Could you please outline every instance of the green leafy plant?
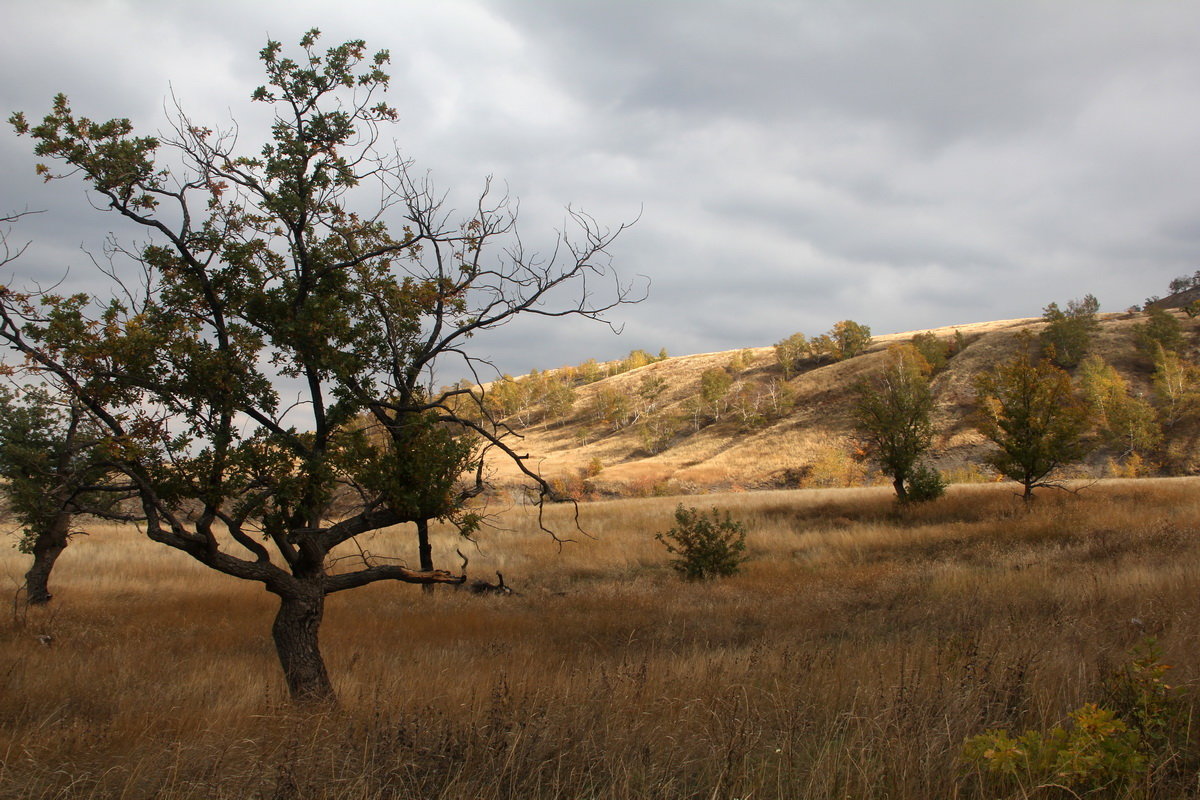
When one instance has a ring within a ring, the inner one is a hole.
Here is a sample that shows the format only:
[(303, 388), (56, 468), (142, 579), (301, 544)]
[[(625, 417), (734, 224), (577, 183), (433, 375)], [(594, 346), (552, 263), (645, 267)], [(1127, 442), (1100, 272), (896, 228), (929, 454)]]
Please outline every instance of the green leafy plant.
[[(1166, 792), (1194, 781), (1197, 757), (1190, 742), (1190, 713), (1178, 689), (1164, 679), (1171, 666), (1163, 662), (1157, 640), (1148, 637), (1132, 650), (1131, 660), (1106, 678), (1103, 705), (1089, 702), (1070, 714), (1068, 726), (1056, 725), (1048, 731), (1028, 731), (1014, 739), (1006, 730), (993, 730), (966, 740), (963, 752), (964, 760), (988, 790), (1017, 791), (1023, 796), (1035, 789), (1062, 788), (1077, 797), (1083, 794), (1117, 792), (1142, 784)], [(1153, 796), (1178, 796), (1168, 793)]]
[(1099, 309), (1099, 301), (1090, 293), (1081, 300), (1070, 300), (1065, 311), (1059, 308), (1056, 302), (1045, 307), (1042, 319), (1047, 323), (1040, 336), (1045, 356), (1061, 368), (1070, 369), (1077, 365), (1086, 354), (1099, 327), (1096, 315)]
[(1139, 735), (1110, 710), (1088, 703), (1071, 713), (1069, 727), (1058, 725), (1046, 732), (1028, 731), (1014, 739), (1005, 730), (991, 731), (969, 739), (964, 746), (964, 759), (981, 771), (983, 781), (1003, 790), (1017, 789), (1024, 793), (1036, 788), (1058, 786), (1085, 792), (1130, 784), (1142, 774), (1147, 761), (1140, 751)]
[(743, 524), (733, 520), (728, 511), (723, 515), (715, 508), (706, 514), (693, 507), (686, 507), (681, 504), (675, 510), (676, 524), (668, 532), (656, 534), (655, 538), (664, 544), (669, 553), (678, 556), (671, 564), (686, 580), (707, 580), (736, 574), (745, 559), (745, 529)]
[(947, 479), (935, 468), (923, 462), (914, 466), (907, 477), (907, 501), (919, 503), (937, 500), (944, 495), (947, 485)]

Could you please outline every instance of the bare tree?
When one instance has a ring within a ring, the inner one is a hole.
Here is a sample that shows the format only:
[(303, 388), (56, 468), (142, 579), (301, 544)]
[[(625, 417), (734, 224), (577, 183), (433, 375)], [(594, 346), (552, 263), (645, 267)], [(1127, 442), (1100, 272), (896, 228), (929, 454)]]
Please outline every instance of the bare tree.
[[(550, 489), (511, 445), (510, 432), (489, 417), (484, 403), (465, 389), (431, 391), (434, 367), (452, 358), (477, 382), (489, 365), (467, 350), (482, 335), (525, 315), (601, 319), (606, 311), (637, 299), (612, 271), (607, 250), (624, 227), (604, 228), (588, 215), (568, 208), (569, 231), (560, 232), (548, 253), (529, 251), (517, 233), (515, 207), (486, 183), (461, 220), (428, 176), (382, 146), (381, 132), (397, 115), (379, 96), (388, 84), (386, 51), (369, 56), (361, 40), (319, 51), (314, 29), (291, 58), (273, 40), (260, 52), (268, 80), (252, 96), (276, 112), (269, 142), (241, 149), (234, 131), (213, 131), (180, 114), (165, 137), (136, 136), (129, 120), (92, 121), (76, 115), (62, 94), (39, 125), (13, 114), (15, 130), (33, 138), (47, 178), (78, 174), (106, 207), (151, 240), (147, 245), (114, 248), (140, 266), (140, 283), (117, 283), (110, 298), (5, 292), (0, 299), (0, 338), (23, 353), (30, 369), (74, 398), (103, 426), (116, 466), (136, 485), (148, 536), (224, 574), (260, 583), (280, 601), (271, 633), (293, 699), (330, 702), (335, 694), (319, 649), (318, 636), (326, 596), (386, 579), (420, 584), (464, 582), (465, 576), (361, 556), (355, 561), (332, 557), (335, 549), (357, 536), (421, 517), (408, 502), (414, 487), (431, 478), (412, 466), (411, 422), (419, 418), (459, 427), (513, 460), (544, 495)], [(468, 510), (459, 502), (439, 510), (439, 516), (464, 525)], [(372, 421), (389, 446), (371, 441), (361, 420)], [(334, 501), (348, 494), (354, 507), (334, 516)]]

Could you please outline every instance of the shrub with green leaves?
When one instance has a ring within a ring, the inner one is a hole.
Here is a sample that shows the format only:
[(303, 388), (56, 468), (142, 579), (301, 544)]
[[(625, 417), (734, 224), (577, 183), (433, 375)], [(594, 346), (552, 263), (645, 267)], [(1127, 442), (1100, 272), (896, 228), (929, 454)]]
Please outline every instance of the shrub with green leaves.
[(913, 467), (908, 476), (906, 485), (907, 493), (907, 501), (918, 503), (934, 501), (940, 498), (944, 495), (947, 485), (947, 481), (937, 469), (925, 463), (921, 463)]
[(964, 746), (964, 759), (981, 769), (983, 780), (1005, 790), (1015, 789), (1023, 793), (1042, 787), (1054, 785), (1085, 792), (1131, 784), (1142, 775), (1146, 761), (1140, 750), (1140, 736), (1111, 711), (1089, 702), (1070, 714), (1072, 724), (1068, 727), (1057, 725), (1045, 732), (1028, 731), (1015, 739), (1003, 730), (989, 732), (969, 739)]
[(715, 507), (707, 514), (693, 507), (686, 507), (681, 504), (675, 510), (675, 525), (668, 532), (656, 534), (655, 538), (664, 544), (668, 552), (676, 556), (671, 566), (687, 580), (707, 580), (736, 574), (745, 558), (745, 528), (743, 524), (733, 520), (728, 511), (722, 515)]
[(1163, 662), (1161, 651), (1154, 638), (1145, 638), (1132, 652), (1131, 661), (1111, 674), (1105, 682), (1104, 705), (1088, 703), (1071, 713), (1069, 725), (1056, 725), (1048, 731), (1028, 731), (1016, 738), (1003, 730), (992, 730), (964, 742), (963, 760), (985, 789), (1026, 796), (1038, 789), (1062, 788), (1066, 796), (1179, 797), (1194, 785), (1199, 760), (1192, 739), (1192, 712), (1181, 693), (1164, 679), (1171, 666)]

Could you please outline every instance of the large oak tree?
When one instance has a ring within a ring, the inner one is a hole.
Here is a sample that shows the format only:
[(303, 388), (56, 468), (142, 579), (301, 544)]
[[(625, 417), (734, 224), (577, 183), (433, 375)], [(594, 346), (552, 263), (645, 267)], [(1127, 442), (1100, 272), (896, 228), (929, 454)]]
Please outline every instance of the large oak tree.
[(104, 431), (112, 463), (136, 486), (147, 535), (224, 574), (260, 583), (280, 600), (272, 634), (290, 693), (297, 700), (329, 700), (335, 696), (317, 641), (326, 595), (383, 580), (451, 584), (465, 576), (372, 559), (332, 559), (332, 551), (355, 536), (431, 515), (458, 520), (465, 509), (443, 491), (474, 459), (453, 448), (444, 458), (429, 455), (430, 425), (456, 427), (516, 461), (544, 493), (548, 488), (512, 447), (508, 431), (488, 417), (485, 403), (464, 389), (432, 391), (433, 367), (451, 358), (479, 384), (478, 337), (523, 315), (594, 318), (633, 297), (611, 270), (607, 249), (624, 226), (608, 229), (568, 208), (571, 228), (542, 253), (528, 252), (516, 232), (515, 207), (485, 184), (460, 219), (426, 175), (388, 147), (383, 132), (398, 116), (380, 97), (388, 84), (386, 50), (370, 56), (361, 40), (319, 50), (314, 29), (291, 57), (273, 40), (260, 53), (268, 79), (252, 96), (273, 110), (270, 139), (247, 149), (234, 131), (211, 130), (179, 112), (169, 134), (138, 136), (127, 119), (96, 122), (78, 115), (62, 94), (38, 125), (14, 113), (15, 130), (32, 138), (46, 179), (77, 175), (104, 206), (148, 242), (113, 247), (137, 266), (137, 280), (119, 279), (105, 296), (0, 291), (0, 337), (25, 356), (25, 367), (76, 400)]

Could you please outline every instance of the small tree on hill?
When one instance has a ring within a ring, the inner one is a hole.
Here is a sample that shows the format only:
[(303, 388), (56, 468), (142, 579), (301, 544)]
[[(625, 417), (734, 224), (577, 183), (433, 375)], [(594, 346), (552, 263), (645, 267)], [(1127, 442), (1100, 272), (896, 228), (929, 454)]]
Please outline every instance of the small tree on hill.
[(1070, 300), (1065, 311), (1061, 310), (1055, 302), (1045, 307), (1043, 317), (1046, 326), (1040, 335), (1043, 351), (1056, 365), (1067, 369), (1075, 367), (1084, 357), (1099, 326), (1096, 316), (1099, 309), (1099, 301), (1090, 293), (1081, 300)]
[(1152, 379), (1153, 390), (1158, 404), (1159, 415), (1163, 426), (1170, 429), (1187, 419), (1200, 415), (1200, 366), (1183, 358), (1176, 352), (1158, 347), (1155, 356), (1155, 368)]
[(861, 354), (867, 350), (873, 341), (869, 326), (863, 325), (852, 320), (845, 320), (835, 323), (829, 332), (812, 340), (811, 347), (815, 355), (826, 357), (834, 361), (843, 361)]
[(890, 477), (898, 499), (903, 502), (909, 499), (908, 484), (919, 461), (932, 443), (933, 429), (932, 422), (933, 398), (928, 377), (930, 366), (912, 345), (905, 344), (890, 349), (885, 368), (855, 386), (854, 419), (860, 438), (868, 452), (884, 473)]
[(782, 370), (784, 381), (789, 380), (795, 375), (799, 364), (805, 359), (811, 356), (811, 349), (807, 337), (802, 333), (795, 333), (775, 344), (774, 349), (777, 362)]
[(1069, 375), (1044, 359), (1035, 363), (1029, 353), (1029, 337), (1023, 337), (1022, 348), (1017, 355), (977, 378), (978, 428), (1000, 448), (988, 459), (988, 463), (1002, 475), (1022, 484), (1025, 503), (1031, 502), (1034, 488), (1055, 485), (1052, 476), (1063, 467), (1082, 458), (1089, 449), (1082, 437), (1092, 423), (1088, 406), (1077, 397)]
[[(297, 700), (331, 701), (335, 694), (317, 641), (327, 595), (384, 580), (458, 584), (466, 576), (382, 562), (360, 548), (356, 559), (337, 557), (333, 551), (356, 537), (430, 513), (410, 495), (413, 487), (450, 479), (454, 456), (425, 461), (418, 448), (439, 443), (414, 434), (427, 420), (471, 432), (513, 461), (545, 496), (550, 488), (506, 442), (509, 431), (484, 408), (467, 415), (455, 409), (477, 396), (469, 388), (432, 392), (433, 367), (451, 358), (470, 374), (486, 366), (465, 348), (489, 331), (525, 315), (601, 318), (605, 311), (633, 299), (612, 274), (606, 250), (622, 230), (601, 228), (589, 216), (568, 211), (577, 232), (551, 243), (548, 256), (524, 250), (512, 205), (484, 185), (460, 220), (425, 174), (377, 146), (396, 112), (378, 98), (388, 85), (386, 51), (370, 56), (361, 40), (318, 51), (314, 29), (291, 57), (273, 40), (260, 53), (268, 80), (252, 96), (275, 112), (269, 141), (241, 152), (235, 132), (215, 132), (180, 115), (166, 137), (136, 136), (128, 119), (97, 122), (78, 116), (62, 94), (39, 125), (13, 114), (16, 131), (35, 139), (35, 154), (84, 179), (100, 204), (152, 241), (119, 251), (133, 259), (145, 287), (113, 286), (111, 298), (0, 291), (0, 339), (25, 356), (28, 368), (83, 407), (102, 429), (113, 464), (137, 489), (147, 536), (227, 575), (259, 583), (280, 601), (271, 633), (290, 695)], [(374, 421), (389, 447), (371, 446), (361, 418)], [(467, 509), (444, 509), (461, 524), (469, 520)], [(56, 178), (53, 167), (39, 164), (39, 173)]]
[(1170, 311), (1159, 308), (1152, 308), (1147, 313), (1146, 321), (1133, 326), (1134, 338), (1139, 351), (1149, 358), (1154, 360), (1159, 349), (1178, 352), (1183, 348), (1185, 341), (1181, 323)]

